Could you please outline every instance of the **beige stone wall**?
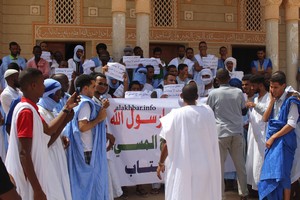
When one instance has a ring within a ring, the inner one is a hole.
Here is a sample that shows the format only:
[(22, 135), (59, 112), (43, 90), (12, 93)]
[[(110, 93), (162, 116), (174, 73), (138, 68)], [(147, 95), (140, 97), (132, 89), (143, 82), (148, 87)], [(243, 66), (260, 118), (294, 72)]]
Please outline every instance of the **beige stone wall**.
[[(112, 19), (111, 6), (111, 1), (103, 0), (96, 0), (98, 1), (92, 0), (84, 0), (82, 1), (83, 5), (83, 24), (91, 24), (107, 26), (111, 26)], [(96, 17), (92, 16), (88, 16), (88, 11), (89, 7), (94, 7), (98, 8), (98, 16)]]
[[(231, 1), (231, 4), (225, 5), (227, 1), (221, 0), (211, 0), (189, 1), (193, 3), (188, 3), (188, 1), (182, 1), (178, 0), (178, 2), (184, 2), (178, 6), (179, 16), (178, 15), (179, 22), (178, 24), (180, 28), (193, 29), (216, 30), (237, 30), (237, 5), (235, 1)], [(193, 13), (194, 20), (190, 21), (186, 21), (184, 18), (185, 11), (192, 11)], [(234, 17), (234, 21), (230, 23), (225, 22), (225, 13), (232, 13)]]
[(280, 7), (280, 12), (279, 29), (279, 66), (280, 70), (284, 71), (286, 74), (286, 70), (287, 70), (285, 58), (286, 58), (286, 34), (285, 11), (283, 6)]
[[(34, 43), (32, 32), (32, 22), (45, 22), (46, 8), (47, 4), (45, 0), (29, 0), (25, 1), (15, 0), (2, 0), (2, 17), (3, 21), (2, 25), (3, 31), (1, 39), (2, 40), (3, 48), (2, 56), (9, 54), (8, 46), (9, 42), (14, 41), (20, 44), (22, 50), (21, 55), (27, 59), (33, 56), (31, 54)], [(30, 5), (35, 5), (40, 6), (40, 15), (30, 15)]]

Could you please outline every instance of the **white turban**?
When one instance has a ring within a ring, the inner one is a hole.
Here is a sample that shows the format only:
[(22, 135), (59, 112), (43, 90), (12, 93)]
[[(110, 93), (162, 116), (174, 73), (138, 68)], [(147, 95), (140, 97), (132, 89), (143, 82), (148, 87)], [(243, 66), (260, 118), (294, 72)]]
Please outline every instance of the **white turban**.
[(229, 62), (232, 62), (233, 63), (233, 67), (232, 71), (235, 71), (237, 63), (236, 59), (232, 57), (228, 57), (225, 61), (224, 64), (226, 69), (228, 70), (226, 65), (228, 61)]

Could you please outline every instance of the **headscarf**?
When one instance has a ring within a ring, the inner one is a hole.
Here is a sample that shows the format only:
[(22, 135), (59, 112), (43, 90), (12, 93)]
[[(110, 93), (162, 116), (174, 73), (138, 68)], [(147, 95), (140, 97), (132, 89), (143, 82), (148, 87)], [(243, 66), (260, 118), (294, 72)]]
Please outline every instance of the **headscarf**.
[(44, 80), (45, 90), (43, 95), (42, 98), (39, 99), (38, 105), (39, 105), (48, 110), (52, 112), (55, 107), (57, 106), (58, 102), (54, 101), (52, 97), (57, 91), (61, 89), (61, 85), (58, 81), (49, 78)]
[(76, 54), (78, 50), (82, 50), (84, 55), (84, 47), (81, 45), (77, 45), (74, 49), (73, 59), (77, 62), (80, 62), (81, 61), (80, 58), (78, 58)]
[(137, 81), (142, 85), (144, 85), (146, 82), (146, 75), (147, 71), (146, 67), (139, 67), (138, 69), (137, 67), (134, 73), (134, 76), (133, 81)]
[(116, 84), (114, 84), (110, 81), (114, 80), (114, 78), (108, 77), (107, 76), (107, 80), (109, 87), (113, 89), (117, 89), (120, 85), (120, 81), (117, 81)]
[(92, 60), (87, 60), (83, 63), (82, 68), (83, 66), (83, 73), (86, 74), (91, 74), (93, 71), (91, 69), (93, 66), (95, 69), (95, 62)]
[[(206, 85), (207, 85), (211, 83), (213, 79), (212, 71), (209, 69), (202, 69), (200, 72), (200, 78), (205, 86)], [(205, 75), (209, 75), (211, 77), (209, 78), (203, 78), (201, 77)]]
[(226, 62), (232, 62), (233, 63), (233, 67), (232, 72), (235, 71), (237, 63), (236, 59), (232, 57), (229, 57), (224, 61), (225, 69), (229, 71), (227, 68), (226, 64), (228, 63)]
[(230, 86), (238, 88), (242, 90), (242, 81), (241, 81), (237, 78), (232, 78), (231, 80), (230, 78), (229, 84)]

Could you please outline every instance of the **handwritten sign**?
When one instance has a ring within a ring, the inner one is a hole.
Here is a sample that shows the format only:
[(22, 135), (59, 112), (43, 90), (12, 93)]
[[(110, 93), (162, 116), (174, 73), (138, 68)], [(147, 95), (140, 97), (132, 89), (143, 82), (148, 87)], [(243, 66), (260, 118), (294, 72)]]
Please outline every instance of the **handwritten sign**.
[(124, 88), (123, 84), (120, 84), (118, 88), (117, 88), (113, 94), (115, 97), (123, 97), (124, 92)]
[(150, 65), (154, 67), (154, 74), (159, 74), (160, 72), (159, 63), (160, 65), (160, 60), (158, 60), (155, 58), (141, 58), (140, 61), (141, 65), (142, 63), (144, 67), (145, 66)]
[(140, 56), (123, 56), (123, 63), (125, 63), (127, 69), (128, 68), (137, 68), (140, 63)]
[(212, 69), (216, 69), (218, 65), (218, 58), (214, 56), (210, 56), (208, 57), (202, 57), (203, 64), (204, 66), (202, 67)]
[(48, 62), (51, 63), (52, 61), (51, 57), (51, 53), (47, 51), (42, 51), (42, 53), (41, 58), (42, 58)]
[(182, 88), (184, 87), (184, 84), (171, 84), (169, 85), (164, 85), (163, 94), (167, 94), (168, 96), (168, 98), (178, 98), (182, 92)]
[(119, 63), (109, 63), (107, 64), (108, 66), (108, 72), (105, 73), (105, 75), (111, 77), (120, 81), (123, 81), (124, 78), (123, 77), (126, 70), (125, 66)]
[(56, 74), (61, 73), (67, 75), (69, 82), (72, 78), (72, 74), (74, 70), (72, 69), (74, 68), (55, 68), (55, 72), (54, 73)]
[(231, 78), (239, 78), (237, 79), (242, 80), (243, 76), (244, 76), (244, 72), (242, 71), (234, 71), (230, 73)]
[(151, 95), (152, 91), (144, 90), (146, 91), (126, 91), (125, 94), (125, 98), (151, 98)]

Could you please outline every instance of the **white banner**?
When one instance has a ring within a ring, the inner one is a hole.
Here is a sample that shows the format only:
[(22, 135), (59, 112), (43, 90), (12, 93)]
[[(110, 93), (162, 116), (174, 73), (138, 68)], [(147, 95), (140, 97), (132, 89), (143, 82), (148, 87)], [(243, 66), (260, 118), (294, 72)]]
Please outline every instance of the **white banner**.
[[(161, 150), (162, 140), (159, 135), (161, 130), (161, 124), (159, 119), (171, 111), (171, 109), (179, 107), (178, 99), (173, 98), (155, 99), (133, 99), (115, 98), (110, 100), (110, 105), (107, 110), (107, 132), (113, 134), (116, 139), (113, 149), (108, 152), (108, 158), (112, 161), (121, 185), (124, 186), (129, 186), (141, 184), (147, 184), (163, 182), (156, 177), (156, 170), (160, 156)], [(229, 155), (225, 163), (225, 172), (228, 172), (232, 171), (230, 161), (230, 157)], [(207, 97), (196, 100), (198, 105), (206, 103)]]
[(110, 105), (107, 111), (107, 132), (113, 134), (116, 138), (114, 148), (109, 153), (108, 158), (112, 160), (122, 186), (127, 186), (141, 184), (145, 184), (161, 182), (156, 175), (156, 168), (157, 168), (160, 155), (161, 139), (159, 135), (161, 128), (160, 118), (170, 112), (171, 109), (179, 106), (177, 99), (143, 99), (141, 102), (141, 99), (110, 99)]

